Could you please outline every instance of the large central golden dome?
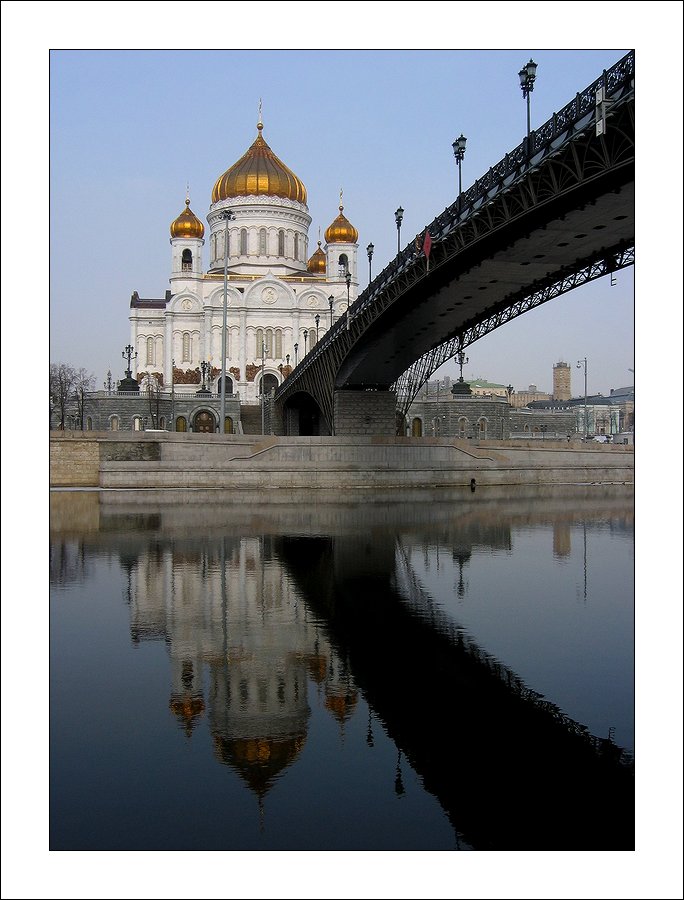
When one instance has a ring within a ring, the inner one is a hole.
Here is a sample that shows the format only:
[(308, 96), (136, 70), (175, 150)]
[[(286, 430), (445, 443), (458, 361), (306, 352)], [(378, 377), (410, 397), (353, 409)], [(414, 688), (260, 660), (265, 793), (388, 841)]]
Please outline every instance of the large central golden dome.
[(278, 196), (305, 204), (307, 199), (306, 188), (300, 180), (273, 152), (262, 137), (263, 125), (260, 121), (257, 127), (259, 132), (254, 142), (241, 159), (228, 169), (215, 183), (212, 193), (212, 203), (239, 196)]

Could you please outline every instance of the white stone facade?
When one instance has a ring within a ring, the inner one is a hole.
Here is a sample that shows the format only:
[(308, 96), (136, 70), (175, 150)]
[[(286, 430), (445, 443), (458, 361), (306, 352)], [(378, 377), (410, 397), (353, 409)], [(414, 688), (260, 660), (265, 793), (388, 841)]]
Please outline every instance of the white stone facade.
[[(170, 288), (164, 299), (142, 299), (134, 292), (130, 307), (131, 343), (138, 354), (132, 366), (134, 379), (156, 372), (167, 391), (173, 382), (176, 393), (197, 392), (196, 371), (205, 363), (211, 368), (206, 387), (213, 392), (220, 392), (226, 229), (228, 224), (226, 364), (227, 394), (238, 394), (241, 403), (259, 403), (262, 375), (267, 390), (283, 381), (287, 374), (331, 327), (331, 311), (329, 299), (333, 298), (332, 318), (336, 321), (358, 294), (358, 243), (329, 243), (324, 246), (326, 273), (307, 271), (310, 252), (308, 232), (312, 222), (306, 203), (286, 197), (262, 194), (251, 196), (233, 196), (211, 204), (207, 214), (208, 236), (171, 236), (171, 261)], [(208, 257), (208, 268), (203, 271), (202, 256)], [(346, 278), (347, 270), (352, 277), (348, 288)], [(226, 223), (225, 212), (232, 214)], [(349, 234), (357, 235), (352, 225)]]

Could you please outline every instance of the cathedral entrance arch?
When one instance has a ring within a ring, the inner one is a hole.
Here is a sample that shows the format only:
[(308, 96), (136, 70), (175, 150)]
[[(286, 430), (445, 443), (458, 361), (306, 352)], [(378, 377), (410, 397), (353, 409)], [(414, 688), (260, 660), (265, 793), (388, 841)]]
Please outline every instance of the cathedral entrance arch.
[(215, 422), (213, 414), (205, 410), (196, 413), (193, 422), (193, 431), (201, 433), (214, 433), (215, 429)]

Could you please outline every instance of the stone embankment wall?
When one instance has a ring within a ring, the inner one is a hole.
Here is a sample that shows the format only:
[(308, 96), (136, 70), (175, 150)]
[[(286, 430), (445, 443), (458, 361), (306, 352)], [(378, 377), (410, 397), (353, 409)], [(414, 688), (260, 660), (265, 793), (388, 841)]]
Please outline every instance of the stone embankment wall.
[(50, 486), (55, 487), (99, 487), (105, 489), (221, 489), (230, 490), (317, 489), (336, 492), (349, 489), (452, 487), (470, 484), (473, 478), (477, 485), (604, 483), (634, 483), (634, 447), (628, 446), (511, 441), (471, 441), (443, 438), (367, 437), (287, 437), (145, 432), (135, 436), (107, 433), (57, 432), (50, 435)]

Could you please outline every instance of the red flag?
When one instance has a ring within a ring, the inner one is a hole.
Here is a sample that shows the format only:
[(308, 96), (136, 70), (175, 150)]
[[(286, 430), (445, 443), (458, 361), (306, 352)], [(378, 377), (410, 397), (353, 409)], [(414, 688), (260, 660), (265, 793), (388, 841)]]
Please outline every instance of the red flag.
[(423, 245), (423, 250), (427, 259), (429, 259), (429, 256), (432, 244), (432, 240), (428, 229), (426, 229), (425, 234)]

